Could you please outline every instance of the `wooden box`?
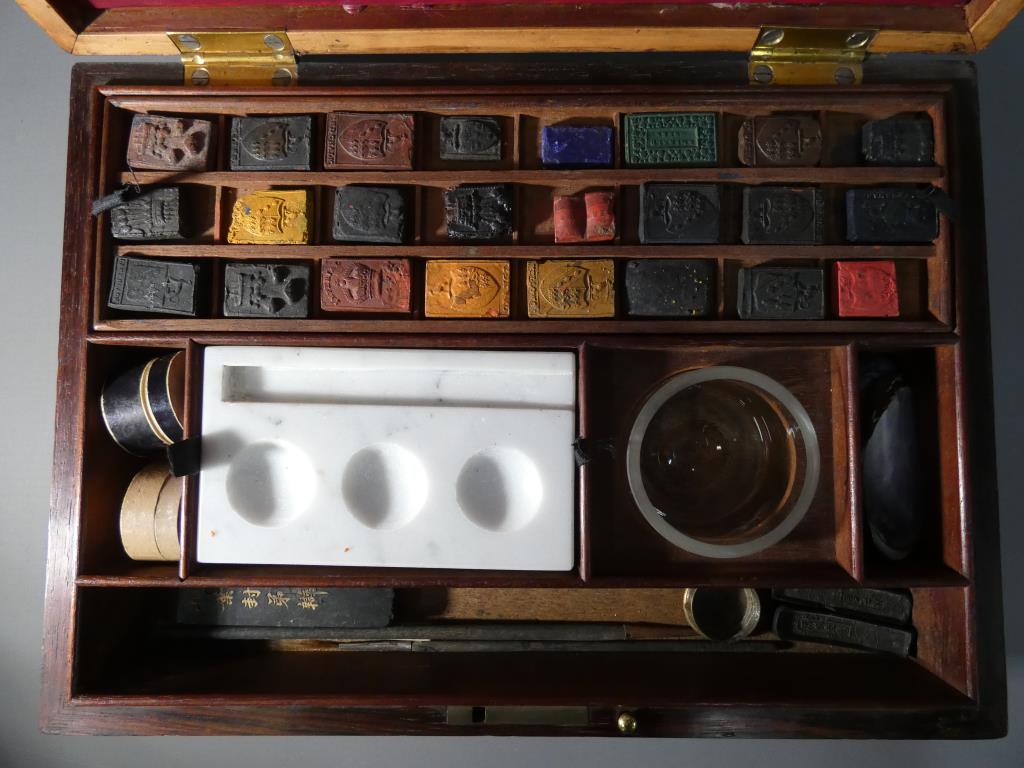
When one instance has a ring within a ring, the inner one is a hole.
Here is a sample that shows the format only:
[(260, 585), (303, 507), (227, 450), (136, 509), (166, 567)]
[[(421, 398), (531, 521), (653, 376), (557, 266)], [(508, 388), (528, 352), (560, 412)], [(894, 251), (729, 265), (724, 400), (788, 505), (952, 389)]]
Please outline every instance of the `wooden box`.
[[(288, 3), (269, 8), (185, 2), (172, 9), (138, 3), (19, 0), (62, 46), (75, 53), (175, 54), (168, 31), (285, 30), (300, 59), (293, 87), (182, 83), (181, 65), (77, 64), (73, 76), (41, 725), (62, 733), (340, 733), (971, 738), (1005, 735), (1006, 715), (978, 113), (973, 69), (960, 62), (898, 64), (868, 57), (858, 85), (766, 86), (750, 82), (746, 52), (766, 26), (880, 28), (869, 51), (971, 51), (987, 43), (1015, 11), (1002, 2), (924, 3), (919, 7), (654, 5), (632, 4), (342, 8)], [(197, 561), (197, 476), (185, 477), (177, 564), (129, 560), (118, 538), (118, 510), (126, 485), (143, 463), (120, 450), (105, 429), (98, 401), (108, 377), (164, 350), (185, 351), (185, 436), (199, 435), (203, 349), (223, 345), (562, 350), (574, 353), (578, 369), (578, 435), (610, 449), (582, 458), (577, 479), (574, 569), (564, 572), (214, 565)], [(453, 589), (490, 588), (497, 597), (526, 587), (540, 604), (563, 590), (663, 590), (706, 585), (872, 587), (908, 590), (913, 599), (914, 649), (909, 659), (821, 646), (767, 642), (649, 646), (479, 648), (454, 642), (437, 654), (378, 647), (336, 653), (338, 647), (169, 632), (166, 605), (181, 588), (393, 587), (407, 604)], [(748, 365), (770, 372), (805, 401), (821, 440), (823, 475), (807, 516), (784, 541), (760, 553), (723, 562), (688, 554), (653, 535), (629, 498), (621, 451), (636, 409), (653, 385), (676, 372), (707, 364)], [(894, 563), (871, 555), (863, 520), (858, 373), (862, 360), (885, 353), (914, 371), (927, 487), (925, 536), (911, 557)], [(577, 320), (528, 317), (525, 262), (565, 255), (614, 259), (620, 287), (626, 261), (659, 257), (710, 260), (714, 265), (716, 303), (708, 318), (650, 319), (628, 317), (620, 295), (615, 318)], [(337, 256), (402, 257), (412, 260), (412, 310), (407, 316), (325, 312), (314, 289), (308, 319), (246, 319), (222, 314), (223, 265), (237, 259), (309, 264), (317, 285), (321, 260)], [(763, 264), (830, 268), (840, 260), (893, 260), (901, 299), (898, 317), (841, 319), (830, 296), (822, 320), (743, 320), (738, 313), (738, 271)], [(842, 199), (848, 189), (876, 185), (932, 186), (951, 201), (934, 242), (859, 246), (842, 238)], [(205, 311), (195, 318), (139, 314), (107, 307), (113, 259), (120, 255), (189, 260), (211, 273)], [(620, 131), (624, 114), (682, 110), (714, 112), (719, 123), (718, 165), (704, 168), (626, 168)], [(417, 153), (413, 170), (322, 170), (325, 116), (332, 111), (415, 113)], [(715, 183), (723, 188), (723, 242), (713, 245), (644, 245), (637, 236), (640, 184), (653, 181)], [(424, 314), (424, 263), (430, 259), (499, 258), (511, 260), (512, 303), (508, 319), (436, 319)], [(758, 184), (813, 184), (825, 192), (827, 218), (823, 245), (744, 245), (739, 238), (739, 190)], [(106, 214), (90, 216), (92, 201), (129, 184), (183, 184), (197, 228), (181, 243), (128, 243), (111, 238)], [(143, 113), (211, 118), (219, 139), (209, 171), (129, 171), (124, 156), (132, 116)], [(410, 191), (411, 236), (405, 245), (358, 245), (331, 240), (333, 188), (348, 182), (401, 184)], [(314, 158), (311, 171), (230, 171), (230, 121), (233, 116), (312, 115)], [(254, 187), (307, 189), (314, 201), (309, 245), (243, 246), (226, 242), (232, 203)], [(743, 120), (780, 112), (813, 113), (823, 125), (823, 161), (815, 167), (746, 167), (739, 162), (736, 137)], [(442, 190), (457, 183), (513, 183), (516, 233), (508, 244), (464, 245), (444, 238)], [(856, 156), (863, 122), (906, 114), (929, 117), (934, 128), (934, 164), (913, 167), (866, 166)], [(615, 163), (608, 169), (552, 170), (540, 165), (540, 130), (571, 119), (615, 128)], [(575, 246), (553, 243), (552, 199), (594, 187), (616, 191), (616, 240)], [(504, 127), (506, 147), (499, 162), (460, 167), (438, 160), (436, 132), (441, 116), (494, 115)], [(317, 54), (445, 52), (441, 57), (318, 58)]]

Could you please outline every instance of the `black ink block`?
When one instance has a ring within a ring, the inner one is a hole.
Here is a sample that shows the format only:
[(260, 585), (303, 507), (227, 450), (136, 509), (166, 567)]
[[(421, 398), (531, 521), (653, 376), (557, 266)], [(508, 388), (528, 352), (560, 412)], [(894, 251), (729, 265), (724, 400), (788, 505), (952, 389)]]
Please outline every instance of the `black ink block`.
[(446, 220), (448, 236), (456, 240), (496, 240), (510, 237), (514, 229), (512, 214), (512, 187), (506, 184), (495, 185), (464, 185), (446, 190), (444, 195)]
[(163, 261), (125, 256), (117, 256), (114, 261), (112, 278), (107, 307), (120, 310), (166, 314), (195, 317), (199, 310), (197, 299), (201, 273), (199, 266), (179, 260)]
[(912, 604), (909, 593), (870, 588), (773, 588), (772, 596), (775, 601), (810, 606), (836, 612), (896, 624), (908, 624), (911, 618)]
[(801, 188), (763, 186), (759, 187), (748, 187), (743, 190), (743, 218), (741, 238), (745, 244), (821, 244), (824, 238), (824, 196), (821, 190), (813, 187)]
[(312, 120), (310, 116), (274, 116), (270, 117), (236, 117), (231, 122), (231, 147), (230, 170), (311, 170)]
[(238, 262), (225, 265), (223, 313), (226, 317), (274, 318), (305, 318), (309, 315), (308, 305), (310, 269), (305, 265), (277, 264)]
[(872, 165), (899, 166), (913, 166), (932, 165), (934, 161), (934, 149), (933, 128), (931, 120), (926, 118), (894, 118), (868, 122), (862, 128), (862, 150), (865, 161)]
[(657, 183), (648, 183), (641, 185), (639, 237), (642, 244), (711, 244), (720, 242), (720, 191), (717, 185)]
[(714, 311), (714, 297), (715, 264), (707, 260), (658, 259), (630, 260), (626, 266), (625, 280), (627, 311), (630, 316), (643, 317), (710, 317)]
[(740, 269), (738, 276), (739, 295), (737, 308), (739, 316), (744, 319), (780, 319), (819, 320), (824, 318), (824, 271), (820, 268), (790, 267), (755, 267)]
[(389, 626), (393, 613), (394, 591), (390, 588), (297, 588), (259, 586), (255, 587), (199, 588), (178, 590), (176, 610), (178, 624), (213, 627), (314, 628), (380, 628)]
[(781, 640), (818, 642), (892, 654), (903, 657), (908, 656), (913, 638), (910, 630), (881, 625), (833, 614), (801, 610), (780, 606), (773, 616), (773, 631)]
[(939, 217), (937, 209), (926, 191), (910, 188), (890, 187), (886, 188), (865, 188), (848, 190), (846, 194), (847, 220), (847, 240), (857, 243), (924, 243), (934, 241), (939, 235)]
[(160, 187), (147, 190), (140, 195), (110, 209), (111, 232), (114, 239), (137, 241), (177, 240), (187, 236), (187, 231), (180, 187)]
[(451, 116), (440, 118), (440, 158), (444, 160), (467, 161), (500, 161), (502, 154), (502, 131), (500, 122), (494, 117), (466, 117)]
[(342, 242), (354, 242), (400, 244), (404, 243), (407, 235), (407, 223), (405, 195), (399, 187), (379, 187), (350, 185), (338, 188), (336, 192), (333, 225), (333, 238)]

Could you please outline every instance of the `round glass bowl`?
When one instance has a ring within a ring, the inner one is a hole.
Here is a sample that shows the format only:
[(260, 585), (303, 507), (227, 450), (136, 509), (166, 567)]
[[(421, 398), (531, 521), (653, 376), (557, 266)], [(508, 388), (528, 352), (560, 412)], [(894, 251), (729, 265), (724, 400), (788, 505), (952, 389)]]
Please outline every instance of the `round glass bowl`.
[(691, 553), (705, 557), (732, 558), (747, 556), (777, 544), (799, 524), (809, 507), (819, 482), (821, 458), (815, 428), (800, 401), (779, 382), (754, 370), (729, 366), (713, 366), (679, 373), (662, 384), (642, 406), (630, 433), (626, 457), (629, 488), (646, 521), (666, 540)]

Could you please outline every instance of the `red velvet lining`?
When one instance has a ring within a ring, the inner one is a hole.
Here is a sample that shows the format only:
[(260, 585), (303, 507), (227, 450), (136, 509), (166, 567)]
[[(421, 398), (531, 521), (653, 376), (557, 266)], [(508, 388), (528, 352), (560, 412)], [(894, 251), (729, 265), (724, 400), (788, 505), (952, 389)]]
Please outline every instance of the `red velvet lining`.
[[(273, 5), (278, 6), (413, 6), (418, 5), (407, 0), (354, 0), (344, 3), (339, 0), (280, 0), (257, 3), (252, 0), (87, 0), (88, 4), (97, 9), (144, 7), (217, 7)], [(759, 5), (836, 6), (850, 5), (871, 6), (938, 7), (953, 7), (962, 6), (966, 0), (745, 0), (741, 3), (737, 2), (723, 3), (706, 0), (675, 0), (674, 4), (687, 5)], [(619, 4), (626, 5), (649, 4), (665, 4), (646, 0), (586, 0), (587, 4)], [(493, 5), (508, 4), (509, 0), (460, 0), (459, 5)], [(578, 4), (579, 0), (531, 0), (531, 4), (545, 5), (568, 4)]]

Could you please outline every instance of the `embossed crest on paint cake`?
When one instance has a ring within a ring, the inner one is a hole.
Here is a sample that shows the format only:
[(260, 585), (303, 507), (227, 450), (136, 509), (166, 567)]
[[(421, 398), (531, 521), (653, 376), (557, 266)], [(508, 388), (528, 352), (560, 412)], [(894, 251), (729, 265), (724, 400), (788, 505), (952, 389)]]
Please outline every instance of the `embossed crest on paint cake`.
[(570, 318), (615, 317), (614, 261), (610, 259), (587, 259), (583, 260), (563, 260), (531, 261), (527, 263), (527, 291), (528, 313), (531, 318), (565, 317)]
[(350, 185), (336, 189), (333, 225), (333, 238), (342, 242), (356, 242), (401, 244), (406, 240), (407, 226), (405, 196), (400, 188)]
[(836, 299), (836, 312), (841, 317), (897, 317), (900, 313), (898, 289), (895, 263), (889, 259), (876, 261), (859, 261), (837, 262), (833, 267), (835, 279)]
[(410, 306), (411, 271), (409, 261), (405, 259), (325, 259), (322, 263), (321, 308), (330, 311), (367, 312), (409, 312)]
[(939, 236), (939, 218), (938, 211), (928, 191), (911, 188), (889, 187), (852, 189), (846, 193), (847, 217), (847, 239), (852, 242), (873, 243), (902, 243), (931, 242)]
[(821, 190), (812, 187), (800, 188), (762, 186), (744, 188), (743, 193), (743, 223), (741, 237), (745, 244), (821, 244), (824, 239), (824, 196)]
[(713, 166), (718, 164), (717, 115), (710, 112), (678, 113), (626, 114), (623, 119), (625, 164), (629, 166)]
[(738, 156), (742, 164), (749, 166), (815, 166), (821, 161), (822, 137), (819, 121), (811, 115), (776, 115), (747, 119), (742, 125), (739, 132)]
[(164, 261), (123, 256), (119, 256), (114, 259), (112, 280), (107, 305), (114, 309), (195, 317), (198, 312), (197, 289), (199, 285), (200, 271), (199, 266), (183, 261)]
[(502, 128), (498, 119), (491, 117), (475, 117), (447, 116), (440, 119), (440, 158), (444, 160), (489, 162), (502, 160)]
[(207, 120), (137, 114), (133, 118), (128, 142), (127, 161), (129, 166), (137, 169), (203, 171), (208, 168), (211, 155), (210, 150), (213, 138), (213, 124)]
[(738, 313), (742, 319), (802, 319), (807, 320), (824, 318), (824, 274), (821, 268), (789, 267), (755, 267), (740, 269), (738, 277), (739, 296)]
[(645, 317), (710, 317), (714, 312), (714, 297), (715, 265), (713, 261), (700, 259), (641, 259), (627, 262), (625, 273), (625, 288), (627, 311), (630, 316)]
[(308, 318), (308, 303), (310, 268), (306, 265), (255, 263), (241, 262), (226, 264), (224, 280), (225, 289), (223, 311), (226, 317)]
[(508, 261), (431, 260), (426, 263), (425, 314), (429, 317), (451, 318), (455, 317), (500, 318), (508, 317), (510, 312), (510, 270)]
[(311, 116), (275, 116), (271, 117), (237, 117), (232, 120), (230, 166), (232, 170), (311, 170), (312, 122)]
[(862, 126), (862, 151), (866, 162), (873, 165), (908, 166), (932, 165), (934, 161), (934, 142), (932, 121), (927, 118), (894, 118), (885, 120), (871, 121)]
[(234, 244), (303, 244), (309, 241), (308, 221), (309, 195), (306, 190), (275, 190), (253, 192), (240, 196), (234, 204), (227, 242)]
[(464, 185), (446, 190), (444, 194), (446, 225), (449, 238), (457, 240), (496, 240), (510, 237), (514, 229), (512, 213), (512, 190), (510, 185), (504, 184), (493, 185)]
[(362, 168), (370, 166), (382, 169), (407, 170), (413, 168), (414, 130), (414, 118), (412, 114), (389, 113), (385, 114), (336, 112), (328, 115), (324, 167), (328, 169)]
[(645, 244), (696, 243), (718, 243), (720, 239), (720, 191), (717, 185), (680, 184), (668, 183), (646, 183), (641, 186), (640, 197), (640, 217), (639, 232), (640, 242)]
[(150, 189), (110, 210), (111, 233), (114, 238), (121, 240), (141, 241), (172, 240), (182, 239), (187, 235), (183, 216), (182, 195), (179, 187), (159, 187)]

